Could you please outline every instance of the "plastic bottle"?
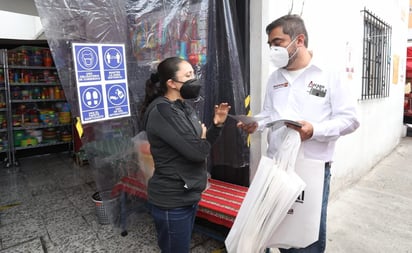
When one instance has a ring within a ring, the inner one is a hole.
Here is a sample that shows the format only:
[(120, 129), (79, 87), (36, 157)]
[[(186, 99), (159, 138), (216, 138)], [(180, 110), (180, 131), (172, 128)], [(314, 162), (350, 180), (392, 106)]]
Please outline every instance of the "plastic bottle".
[(54, 88), (53, 87), (49, 87), (48, 92), (49, 98), (51, 99), (55, 99), (55, 95)]
[(52, 64), (52, 60), (50, 50), (46, 49), (44, 52), (43, 63), (43, 65), (47, 67), (51, 67), (53, 63)]
[(54, 86), (56, 87), (53, 89), (55, 89), (54, 94), (55, 99), (61, 99), (61, 97), (60, 90), (58, 86)]

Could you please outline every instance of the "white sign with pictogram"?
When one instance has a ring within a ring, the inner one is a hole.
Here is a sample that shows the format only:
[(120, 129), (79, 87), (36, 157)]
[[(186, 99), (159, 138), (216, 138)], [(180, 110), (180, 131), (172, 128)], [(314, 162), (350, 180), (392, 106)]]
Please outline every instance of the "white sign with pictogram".
[(76, 77), (81, 122), (84, 124), (99, 121), (117, 118), (130, 116), (130, 110), (125, 53), (125, 49), (124, 44), (103, 44), (81, 43), (72, 43), (73, 54)]

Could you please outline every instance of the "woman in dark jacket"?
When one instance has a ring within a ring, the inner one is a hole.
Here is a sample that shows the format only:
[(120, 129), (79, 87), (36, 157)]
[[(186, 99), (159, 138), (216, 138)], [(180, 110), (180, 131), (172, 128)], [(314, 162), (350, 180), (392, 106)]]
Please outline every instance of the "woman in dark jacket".
[(195, 79), (195, 73), (190, 63), (178, 57), (171, 57), (162, 61), (158, 66), (156, 74), (152, 74), (150, 79), (146, 83), (146, 95), (143, 107), (144, 117), (144, 127), (147, 133), (149, 143), (155, 166), (154, 174), (148, 183), (148, 198), (151, 208), (151, 213), (154, 219), (158, 238), (158, 244), (163, 253), (188, 253), (196, 213), (201, 194), (205, 190), (207, 183), (206, 159), (210, 152), (211, 146), (218, 137), (231, 107), (225, 102), (215, 106), (215, 113), (212, 126), (208, 129), (199, 120), (194, 109), (184, 100), (198, 98), (201, 86), (199, 80)]

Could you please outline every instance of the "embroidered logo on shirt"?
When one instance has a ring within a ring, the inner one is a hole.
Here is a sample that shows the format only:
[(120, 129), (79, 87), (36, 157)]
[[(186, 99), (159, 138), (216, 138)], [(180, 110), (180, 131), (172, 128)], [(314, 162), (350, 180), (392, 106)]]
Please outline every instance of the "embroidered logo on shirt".
[(286, 83), (276, 84), (275, 83), (272, 87), (274, 88), (272, 89), (278, 89), (284, 87), (288, 87), (288, 82), (284, 82)]
[(311, 96), (312, 95), (320, 97), (325, 97), (327, 90), (324, 85), (314, 83), (312, 80), (308, 85), (308, 92)]

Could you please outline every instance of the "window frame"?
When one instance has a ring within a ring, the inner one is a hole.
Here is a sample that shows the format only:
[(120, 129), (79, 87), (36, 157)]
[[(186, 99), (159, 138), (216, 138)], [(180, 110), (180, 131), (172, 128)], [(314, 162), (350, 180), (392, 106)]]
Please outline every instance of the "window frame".
[(386, 97), (389, 97), (390, 91), (390, 82), (391, 74), (390, 70), (391, 60), (391, 44), (392, 30), (391, 26), (386, 23), (364, 8), (363, 13), (363, 22), (364, 26), (363, 43), (362, 75), (362, 89), (361, 100), (367, 100)]

